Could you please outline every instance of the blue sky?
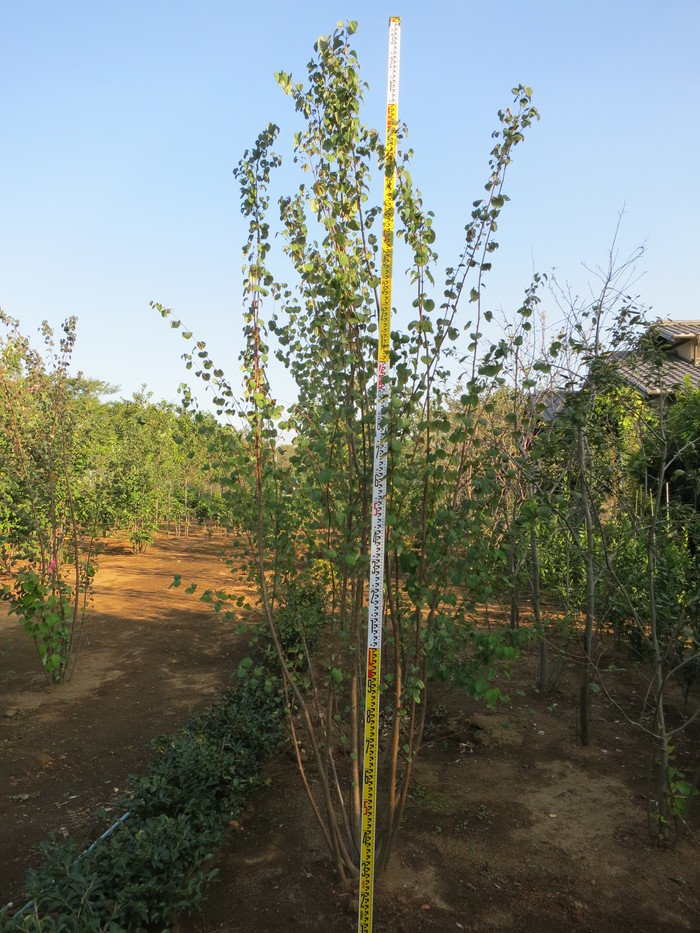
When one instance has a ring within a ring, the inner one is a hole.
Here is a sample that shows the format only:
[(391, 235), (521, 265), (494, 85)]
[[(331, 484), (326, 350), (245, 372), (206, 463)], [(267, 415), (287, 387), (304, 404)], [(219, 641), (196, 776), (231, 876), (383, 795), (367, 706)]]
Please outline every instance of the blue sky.
[[(506, 186), (512, 200), (503, 215), (486, 305), (510, 315), (535, 270), (549, 271), (585, 291), (589, 267), (605, 261), (621, 209), (626, 210), (618, 243), (621, 258), (646, 243), (636, 291), (658, 317), (699, 318), (696, 277), (700, 207), (697, 38), (700, 33), (700, 3), (692, 0), (567, 3), (365, 2), (250, 3), (125, 0), (118, 2), (0, 0), (0, 306), (32, 333), (44, 317), (56, 326), (70, 313), (79, 317), (75, 365), (87, 374), (120, 385), (126, 397), (145, 382), (157, 398), (174, 399), (185, 372), (179, 357), (186, 345), (147, 307), (151, 298), (171, 307), (209, 346), (236, 384), (241, 325), (241, 246), (246, 235), (232, 169), (266, 123), (276, 122), (285, 134), (296, 126), (293, 107), (275, 83), (274, 72), (282, 69), (303, 80), (314, 41), (344, 18), (360, 21), (355, 45), (369, 89), (365, 120), (384, 129), (388, 17), (402, 17), (399, 117), (407, 121), (415, 157), (413, 175), (435, 217), (441, 266), (456, 258), (472, 200), (481, 196), (498, 108), (509, 104), (511, 86), (530, 84), (542, 118), (517, 153)], [(395, 304), (407, 299), (399, 267), (395, 267)], [(282, 381), (277, 394), (290, 402), (292, 389)], [(297, 184), (288, 164), (280, 181)]]

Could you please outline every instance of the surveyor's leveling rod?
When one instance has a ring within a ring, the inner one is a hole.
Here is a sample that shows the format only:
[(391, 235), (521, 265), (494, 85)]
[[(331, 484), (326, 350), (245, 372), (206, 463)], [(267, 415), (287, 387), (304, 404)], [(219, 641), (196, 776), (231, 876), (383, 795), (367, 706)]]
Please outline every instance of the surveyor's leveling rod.
[(400, 18), (391, 17), (389, 27), (389, 45), (383, 227), (383, 239), (374, 453), (372, 528), (371, 533), (367, 665), (365, 704), (366, 714), (365, 726), (363, 798), (358, 933), (371, 933), (373, 908), (379, 704), (379, 695), (383, 605), (387, 454), (386, 430), (389, 401), (391, 298), (394, 225), (394, 201), (400, 41)]

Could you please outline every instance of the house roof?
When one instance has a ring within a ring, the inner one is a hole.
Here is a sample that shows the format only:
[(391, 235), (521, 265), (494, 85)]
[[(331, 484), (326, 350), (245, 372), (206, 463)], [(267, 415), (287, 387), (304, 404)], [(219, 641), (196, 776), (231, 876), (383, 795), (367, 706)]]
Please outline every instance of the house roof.
[(537, 403), (543, 406), (539, 416), (546, 424), (554, 422), (561, 411), (564, 407), (571, 393), (563, 390), (555, 390), (545, 394), (544, 396), (537, 396)]
[(664, 321), (660, 321), (655, 326), (656, 332), (664, 339), (674, 344), (700, 337), (700, 320), (684, 321), (675, 321), (668, 320)]
[(621, 378), (647, 398), (658, 397), (662, 391), (669, 392), (687, 383), (694, 389), (700, 388), (700, 366), (682, 358), (675, 351), (683, 343), (700, 341), (700, 320), (681, 321), (677, 320), (662, 320), (653, 325), (651, 329), (665, 344), (666, 354), (662, 364), (641, 358), (633, 354), (620, 354), (615, 364)]
[(665, 360), (661, 369), (653, 363), (630, 355), (618, 362), (616, 368), (622, 378), (635, 389), (648, 398), (659, 396), (661, 391), (660, 382), (663, 381), (663, 388), (666, 392), (685, 384), (687, 379), (693, 389), (700, 389), (700, 367), (676, 357), (669, 358)]

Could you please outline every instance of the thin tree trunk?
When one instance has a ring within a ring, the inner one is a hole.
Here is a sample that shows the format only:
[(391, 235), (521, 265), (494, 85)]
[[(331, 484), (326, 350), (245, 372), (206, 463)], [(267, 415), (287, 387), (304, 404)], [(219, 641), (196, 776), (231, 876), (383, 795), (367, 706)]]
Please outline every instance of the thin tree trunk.
[(510, 595), (510, 628), (514, 630), (519, 628), (519, 597), (518, 586), (516, 578), (516, 542), (513, 537), (510, 542), (509, 553), (509, 571), (511, 580)]
[(535, 627), (540, 643), (539, 686), (541, 691), (546, 692), (549, 688), (549, 673), (547, 645), (542, 621), (541, 608), (539, 551), (536, 526), (533, 520), (530, 526), (530, 547), (532, 570), (532, 598)]
[(654, 695), (655, 699), (655, 731), (659, 758), (657, 780), (657, 838), (660, 843), (668, 838), (668, 811), (667, 800), (669, 757), (669, 746), (665, 720), (664, 701), (664, 688), (665, 680), (663, 670), (664, 655), (659, 640), (655, 592), (655, 566), (657, 549), (656, 538), (656, 528), (661, 507), (663, 480), (667, 452), (665, 439), (656, 497), (652, 505), (652, 513), (647, 544), (647, 580), (649, 599), (650, 638), (652, 647)]
[(583, 638), (583, 648), (584, 658), (580, 688), (579, 711), (579, 727), (581, 743), (585, 746), (590, 745), (590, 692), (592, 668), (592, 637), (595, 612), (594, 544), (594, 533), (588, 484), (586, 472), (585, 441), (583, 427), (578, 428), (578, 452), (581, 475), (581, 500), (585, 523), (586, 533), (585, 566), (586, 591), (585, 608), (585, 624)]
[(187, 539), (189, 536), (189, 524), (188, 501), (188, 481), (186, 477), (184, 485), (184, 509), (185, 513), (184, 518), (184, 535)]

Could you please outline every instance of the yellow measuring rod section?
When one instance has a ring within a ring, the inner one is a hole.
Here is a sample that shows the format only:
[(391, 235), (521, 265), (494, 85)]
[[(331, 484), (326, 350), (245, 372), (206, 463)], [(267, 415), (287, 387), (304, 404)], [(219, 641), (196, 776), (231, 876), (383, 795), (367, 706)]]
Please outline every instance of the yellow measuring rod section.
[(375, 422), (372, 525), (370, 555), (369, 605), (365, 712), (364, 767), (358, 929), (359, 933), (372, 933), (374, 875), (381, 653), (383, 606), (387, 457), (386, 428), (390, 397), (390, 343), (396, 148), (400, 46), (400, 18), (391, 17), (389, 27), (389, 44), (382, 256), (376, 409)]

